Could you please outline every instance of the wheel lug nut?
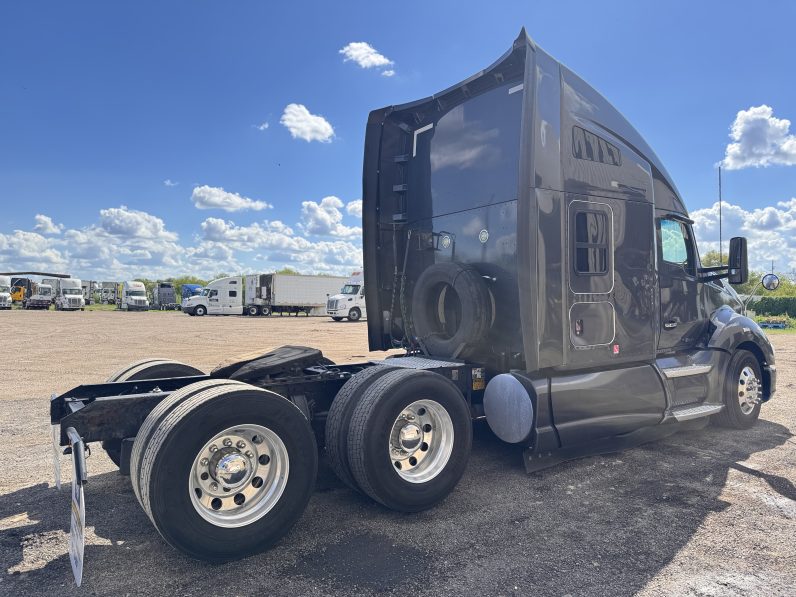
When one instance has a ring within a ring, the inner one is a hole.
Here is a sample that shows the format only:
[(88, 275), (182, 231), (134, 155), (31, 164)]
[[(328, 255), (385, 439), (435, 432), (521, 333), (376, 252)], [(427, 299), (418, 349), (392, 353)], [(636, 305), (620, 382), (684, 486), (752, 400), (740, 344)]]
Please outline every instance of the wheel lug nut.
[(216, 452), (218, 449), (216, 445), (214, 444), (209, 447), (209, 451), (212, 453)]
[(245, 452), (246, 457), (251, 459), (252, 457), (253, 459), (254, 455), (251, 451), (246, 451), (248, 452)]
[(218, 485), (216, 482), (212, 482), (210, 485), (210, 488), (214, 491), (218, 490)]
[(239, 440), (236, 445), (238, 447), (236, 448), (242, 449), (246, 447), (246, 443), (242, 440)]
[(228, 438), (225, 438), (223, 441), (223, 445), (226, 447), (230, 447), (232, 444), (232, 440)]
[(202, 466), (206, 466), (210, 463), (209, 462), (208, 458), (202, 458), (200, 461), (200, 465)]

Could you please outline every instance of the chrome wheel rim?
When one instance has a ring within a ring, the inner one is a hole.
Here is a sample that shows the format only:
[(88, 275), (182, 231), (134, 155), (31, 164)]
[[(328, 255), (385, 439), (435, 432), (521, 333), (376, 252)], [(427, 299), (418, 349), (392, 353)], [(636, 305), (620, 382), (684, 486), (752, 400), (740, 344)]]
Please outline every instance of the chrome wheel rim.
[(392, 425), (388, 446), (388, 451), (391, 464), (398, 475), (405, 480), (412, 483), (424, 483), (439, 475), (448, 463), (453, 448), (454, 434), (453, 422), (446, 409), (438, 403), (432, 400), (423, 399), (410, 404), (403, 409)]
[(739, 376), (738, 385), (738, 398), (741, 411), (745, 415), (749, 415), (762, 400), (762, 389), (760, 381), (757, 377), (755, 371), (750, 367), (746, 365), (742, 370)]
[(192, 505), (201, 517), (215, 526), (231, 528), (249, 525), (264, 516), (278, 503), (287, 484), (289, 469), (289, 459), (286, 447), (278, 435), (268, 428), (259, 425), (247, 424), (225, 429), (206, 442), (195, 458), (189, 476), (189, 492)]

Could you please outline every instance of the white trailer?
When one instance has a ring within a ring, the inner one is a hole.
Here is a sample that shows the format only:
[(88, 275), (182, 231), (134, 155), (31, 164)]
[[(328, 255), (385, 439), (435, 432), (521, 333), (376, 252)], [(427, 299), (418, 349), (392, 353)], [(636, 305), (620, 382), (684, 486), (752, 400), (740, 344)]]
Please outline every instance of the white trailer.
[(340, 321), (346, 317), (351, 321), (358, 321), (363, 318), (367, 317), (364, 288), (364, 276), (362, 272), (354, 272), (351, 277), (347, 280), (339, 293), (328, 298), (327, 305), (327, 314), (335, 321)]
[(248, 315), (269, 315), (273, 313), (304, 313), (308, 315), (324, 315), (325, 307), (329, 295), (337, 293), (346, 280), (342, 277), (303, 275), (271, 274), (256, 274), (245, 276), (245, 292), (244, 313)]
[(182, 304), (182, 311), (190, 315), (269, 315), (273, 313), (304, 313), (308, 315), (325, 315), (328, 296), (339, 291), (346, 278), (340, 277), (274, 274), (253, 274), (242, 278), (237, 276), (224, 278), (210, 282), (202, 291), (200, 295), (186, 298)]
[(82, 284), (81, 279), (69, 278), (58, 280), (57, 290), (54, 303), (56, 311), (65, 311), (84, 310), (85, 306)]
[(12, 305), (11, 292), (11, 276), (0, 276), (0, 309), (4, 310), (11, 309)]

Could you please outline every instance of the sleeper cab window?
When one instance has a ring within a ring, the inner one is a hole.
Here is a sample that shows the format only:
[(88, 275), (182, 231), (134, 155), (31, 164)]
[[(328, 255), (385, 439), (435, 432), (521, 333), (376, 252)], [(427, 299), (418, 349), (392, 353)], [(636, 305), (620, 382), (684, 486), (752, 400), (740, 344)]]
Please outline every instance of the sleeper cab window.
[(237, 295), (237, 291), (229, 291), (229, 297), (236, 297)]
[(574, 231), (574, 262), (575, 272), (580, 275), (603, 275), (608, 273), (609, 263), (609, 226), (607, 215), (603, 212), (584, 210), (575, 211)]

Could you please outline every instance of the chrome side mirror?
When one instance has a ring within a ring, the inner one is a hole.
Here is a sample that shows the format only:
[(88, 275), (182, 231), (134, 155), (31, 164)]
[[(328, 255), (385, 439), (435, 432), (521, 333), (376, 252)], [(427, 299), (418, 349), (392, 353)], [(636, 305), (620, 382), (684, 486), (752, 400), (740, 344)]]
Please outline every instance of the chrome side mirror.
[(779, 277), (775, 274), (771, 273), (763, 276), (761, 280), (761, 283), (764, 288), (769, 291), (774, 291), (779, 287), (780, 283)]

